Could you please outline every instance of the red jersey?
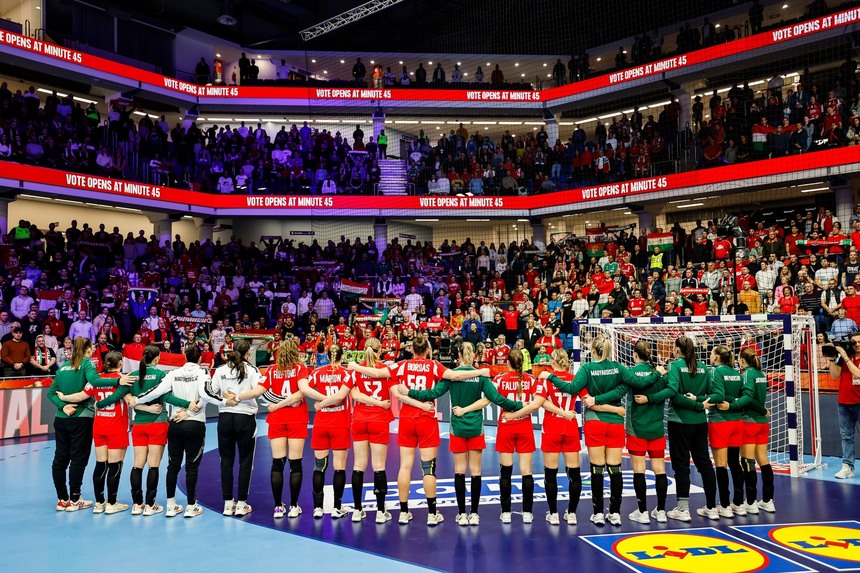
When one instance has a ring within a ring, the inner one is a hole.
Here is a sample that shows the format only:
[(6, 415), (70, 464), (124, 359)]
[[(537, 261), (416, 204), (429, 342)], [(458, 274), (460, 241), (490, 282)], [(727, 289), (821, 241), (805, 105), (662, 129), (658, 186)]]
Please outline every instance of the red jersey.
[(507, 345), (492, 347), (485, 352), (489, 355), (488, 362), (493, 365), (506, 365), (508, 362), (508, 356), (511, 350)]
[(528, 287), (531, 287), (535, 285), (535, 282), (539, 274), (537, 270), (533, 269), (529, 269), (531, 270), (526, 270), (524, 274)]
[[(261, 384), (267, 391), (262, 395), (268, 402), (277, 403), (299, 391), (298, 380), (309, 379), (309, 368), (302, 364), (298, 364), (286, 372), (278, 370), (275, 365), (268, 368), (264, 379)], [(287, 423), (307, 424), (309, 419), (307, 402), (303, 399), (299, 403), (270, 412), (267, 416), (267, 424), (289, 424)]]
[(628, 304), (628, 308), (631, 316), (636, 317), (641, 316), (644, 312), (644, 308), (646, 300), (642, 297), (634, 298), (629, 299)]
[[(568, 420), (546, 410), (542, 427), (542, 430), (544, 434), (579, 435), (579, 429), (576, 419)], [(577, 397), (563, 392), (557, 389), (552, 384), (546, 384), (547, 400), (559, 408), (566, 411), (575, 411), (575, 406)], [(567, 371), (554, 371), (552, 372), (559, 378), (566, 382), (571, 382), (574, 378), (574, 374)], [(577, 395), (580, 398), (588, 394), (588, 389), (584, 389)]]
[(400, 345), (398, 340), (386, 336), (381, 342), (381, 350), (382, 354), (381, 357), (383, 361), (395, 361), (399, 355)]
[[(309, 380), (309, 386), (326, 396), (333, 396), (344, 386), (351, 389), (354, 385), (354, 375), (341, 366), (328, 365), (314, 370)], [(318, 410), (315, 416), (314, 425), (327, 427), (350, 428), (350, 419), (349, 400), (348, 395), (341, 403), (326, 407)]]
[(342, 349), (346, 351), (349, 350), (355, 350), (357, 345), (356, 337), (351, 334), (348, 331), (338, 338), (338, 342)]
[(554, 350), (558, 348), (562, 348), (562, 344), (560, 338), (556, 336), (541, 336), (537, 341), (534, 348), (538, 348), (542, 345), (546, 346), (546, 353), (551, 354)]
[(507, 330), (517, 330), (518, 326), (519, 310), (503, 310), (502, 312)]
[(732, 245), (730, 241), (726, 239), (719, 239), (714, 244), (714, 248), (715, 258), (718, 260), (725, 260), (729, 259), (732, 249)]
[[(512, 371), (500, 374), (493, 379), (493, 383), (500, 394), (505, 397), (515, 401), (522, 401), (524, 406), (538, 396), (547, 397), (546, 386), (542, 381), (527, 373), (522, 373), (522, 381), (517, 373)], [(502, 419), (503, 410), (499, 410), (499, 432), (507, 430), (514, 430), (531, 429), (532, 425), (530, 417), (519, 419), (514, 421), (506, 422)]]
[[(95, 416), (93, 429), (94, 433), (107, 434), (122, 434), (128, 432), (129, 424), (129, 418), (128, 409), (125, 401), (122, 399), (111, 405), (97, 410)], [(98, 402), (112, 395), (118, 388), (118, 381), (117, 386), (105, 387), (94, 387), (88, 383), (84, 388), (84, 392)], [(120, 378), (120, 373), (108, 373), (103, 375), (103, 378)]]
[[(379, 401), (391, 400), (390, 388), (398, 383), (396, 378), (373, 378), (355, 371), (355, 386), (360, 393)], [(353, 414), (354, 421), (367, 422), (391, 422), (394, 418), (391, 409), (384, 409), (378, 406), (364, 404), (355, 400)], [(366, 362), (362, 362), (361, 366), (367, 366)]]
[[(394, 364), (388, 367), (391, 377), (400, 383), (405, 384), (408, 389), (424, 390), (432, 388), (436, 383), (442, 379), (447, 368), (437, 361), (421, 358), (414, 358)], [(412, 418), (425, 416), (430, 417), (435, 417), (435, 412), (428, 412), (410, 405), (402, 404), (400, 411), (400, 418)]]

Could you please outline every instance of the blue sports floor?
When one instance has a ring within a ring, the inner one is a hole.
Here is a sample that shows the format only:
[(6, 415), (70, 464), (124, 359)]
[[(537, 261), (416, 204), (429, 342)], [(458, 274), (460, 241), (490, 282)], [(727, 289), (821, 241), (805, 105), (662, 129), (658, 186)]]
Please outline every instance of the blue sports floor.
[[(484, 452), (481, 524), (476, 527), (456, 526), (452, 463), (444, 433), (438, 463), (438, 500), (446, 521), (435, 528), (427, 528), (418, 463), (415, 468), (411, 500), (415, 519), (407, 526), (398, 525), (396, 509), (389, 524), (375, 525), (372, 510), (364, 522), (354, 524), (347, 518), (314, 520), (311, 514), (312, 454), (306, 451), (301, 505), (305, 512), (297, 519), (273, 520), (269, 479), (270, 455), (264, 422), (259, 421), (257, 452), (250, 497), (253, 513), (241, 519), (223, 517), (214, 423), (207, 424), (207, 450), (200, 468), (199, 499), (207, 511), (196, 519), (132, 516), (127, 512), (115, 515), (93, 515), (88, 511), (70, 513), (56, 512), (50, 469), (54, 448), (53, 439), (7, 440), (0, 443), (0, 523), (3, 570), (13, 572), (89, 573), (111, 563), (121, 571), (219, 571), (228, 568), (325, 572), (366, 571), (380, 573), (428, 570), (467, 572), (548, 571), (571, 567), (600, 572), (655, 571), (742, 573), (753, 571), (860, 571), (860, 483), (860, 479), (841, 482), (831, 479), (839, 461), (800, 480), (776, 475), (776, 513), (711, 522), (694, 514), (692, 522), (643, 525), (629, 522), (626, 515), (635, 508), (629, 464), (626, 459), (622, 527), (595, 527), (587, 520), (591, 509), (587, 472), (576, 526), (546, 524), (540, 451), (535, 454), (535, 522), (524, 526), (519, 513), (518, 478), (514, 482), (514, 521), (509, 526), (499, 523), (498, 464), (492, 441), (492, 428), (488, 428), (488, 449)], [(391, 435), (388, 464), (389, 504), (397, 508), (396, 479), (398, 460), (395, 434)], [(118, 499), (129, 503), (128, 474), (132, 461), (128, 452)], [(84, 497), (92, 500), (91, 463), (84, 480)], [(705, 504), (701, 489), (694, 487), (691, 508)], [(158, 500), (163, 506), (165, 463), (163, 459)], [(365, 488), (365, 508), (376, 508), (369, 487)], [(667, 508), (674, 507), (674, 485), (670, 468), (670, 492)], [(568, 481), (560, 471), (559, 487), (565, 493)], [(348, 484), (343, 504), (352, 504), (352, 493)], [(649, 509), (656, 503), (649, 478)], [(560, 495), (559, 508), (564, 511), (567, 496)], [(326, 508), (331, 506), (331, 489), (327, 487)], [(347, 465), (347, 482), (352, 471), (351, 457)]]

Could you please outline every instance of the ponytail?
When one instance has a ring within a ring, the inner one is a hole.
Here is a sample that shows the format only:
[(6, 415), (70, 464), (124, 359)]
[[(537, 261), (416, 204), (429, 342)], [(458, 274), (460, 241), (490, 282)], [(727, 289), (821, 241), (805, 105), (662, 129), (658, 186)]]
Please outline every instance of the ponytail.
[(728, 366), (734, 368), (734, 356), (730, 349), (725, 345), (719, 345), (712, 350), (716, 355), (721, 365)]
[(463, 342), (460, 346), (459, 351), (460, 363), (464, 366), (472, 366), (474, 362), (475, 358), (475, 349), (473, 345), (469, 342)]
[(419, 358), (425, 357), (426, 354), (429, 348), (429, 344), (425, 335), (417, 335), (412, 343), (413, 353), (414, 357)]
[(740, 353), (740, 359), (746, 363), (748, 367), (754, 368), (760, 371), (762, 367), (760, 358), (754, 349), (750, 348), (744, 348)]
[(371, 368), (376, 368), (381, 352), (381, 343), (378, 338), (372, 337), (365, 340), (364, 357), (364, 361), (367, 366)]
[(519, 400), (522, 396), (523, 368), (524, 357), (521, 350), (514, 348), (508, 355), (508, 363), (512, 370), (518, 374), (518, 381), (517, 396)]
[(610, 340), (602, 336), (596, 337), (592, 343), (592, 351), (596, 358), (595, 362), (600, 362), (609, 359), (612, 350), (612, 346)]
[(343, 358), (343, 351), (342, 347), (336, 344), (332, 344), (328, 349), (327, 353), (329, 358), (330, 363), (334, 364), (338, 364), (342, 362)]
[(292, 368), (295, 364), (299, 363), (299, 353), (298, 346), (294, 338), (291, 337), (283, 341), (279, 346), (277, 350), (277, 371), (286, 372)]
[(649, 343), (645, 341), (639, 341), (634, 345), (633, 350), (635, 354), (642, 362), (652, 363), (651, 348)]
[(79, 336), (74, 339), (72, 351), (70, 359), (70, 364), (73, 370), (77, 371), (80, 368), (85, 357), (86, 352), (93, 347), (92, 341), (90, 339)]
[(564, 371), (568, 370), (569, 366), (569, 357), (566, 351), (562, 348), (558, 348), (553, 351), (551, 356), (552, 360), (558, 364)]
[(245, 361), (245, 357), (248, 353), (250, 349), (250, 345), (248, 341), (244, 339), (241, 339), (235, 343), (233, 351), (227, 356), (227, 363), (232, 371), (237, 373), (239, 382), (243, 381), (246, 375)]
[(146, 376), (147, 366), (153, 363), (160, 355), (161, 351), (156, 345), (148, 345), (144, 349), (138, 372), (138, 376), (137, 385), (139, 390), (142, 390), (145, 376)]
[(693, 341), (684, 336), (682, 337), (678, 337), (675, 342), (675, 346), (679, 349), (686, 364), (690, 375), (694, 377), (697, 373), (697, 362), (696, 358), (695, 345)]

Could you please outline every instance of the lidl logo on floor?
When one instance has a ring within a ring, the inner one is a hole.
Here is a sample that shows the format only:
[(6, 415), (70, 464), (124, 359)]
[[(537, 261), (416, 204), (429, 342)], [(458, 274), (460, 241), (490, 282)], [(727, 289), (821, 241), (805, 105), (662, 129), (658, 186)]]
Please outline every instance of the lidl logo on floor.
[(739, 526), (734, 528), (746, 534), (770, 543), (836, 571), (860, 571), (860, 523), (853, 521), (774, 525), (761, 525)]

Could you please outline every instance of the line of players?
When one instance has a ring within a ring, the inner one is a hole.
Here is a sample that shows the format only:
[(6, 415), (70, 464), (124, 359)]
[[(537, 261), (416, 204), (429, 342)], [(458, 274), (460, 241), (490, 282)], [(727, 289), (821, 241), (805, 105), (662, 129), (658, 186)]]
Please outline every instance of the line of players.
[[(694, 342), (684, 337), (674, 340), (675, 361), (666, 368), (652, 366), (650, 345), (642, 340), (634, 345), (634, 366), (629, 369), (611, 359), (611, 341), (599, 336), (591, 344), (591, 359), (574, 375), (569, 372), (567, 352), (554, 350), (550, 368), (537, 378), (523, 371), (522, 353), (508, 354), (509, 371), (490, 379), (488, 370), (474, 368), (474, 348), (468, 342), (460, 345), (459, 366), (452, 370), (431, 359), (428, 341), (420, 335), (413, 344), (414, 358), (391, 364), (380, 362), (381, 345), (378, 339), (368, 339), (363, 363), (342, 365), (343, 351), (335, 344), (328, 351), (331, 364), (312, 370), (301, 363), (294, 338), (280, 344), (276, 363), (264, 375), (247, 361), (251, 346), (242, 339), (212, 377), (199, 364), (199, 349), (188, 347), (185, 366), (167, 373), (157, 369), (158, 348), (147, 346), (139, 371), (120, 377), (121, 356), (106, 356), (107, 374), (102, 379), (85, 368), (93, 347), (83, 339), (76, 340), (72, 360), (61, 367), (48, 396), (57, 406), (57, 453), (53, 468), (59, 512), (93, 508), (94, 513), (117, 513), (129, 508), (115, 499), (128, 440), (129, 407), (137, 410), (133, 429), (134, 465), (130, 476), (134, 514), (153, 515), (165, 510), (155, 502), (160, 461), (166, 445), (168, 452), (166, 516), (176, 516), (184, 510), (174, 499), (178, 473), (185, 457), (189, 518), (203, 513), (196, 499), (196, 485), (205, 436), (204, 402), (219, 406), (218, 435), (224, 515), (245, 516), (253, 510), (247, 501), (256, 441), (257, 398), (268, 401), (268, 435), (272, 452), (271, 482), (276, 518), (301, 516), (298, 502), (303, 480), (302, 455), (308, 434), (308, 396), (316, 400), (311, 446), (314, 452), (313, 516), (322, 519), (325, 475), (332, 453), (334, 502), (331, 517), (361, 522), (367, 515), (362, 498), (367, 464), (372, 464), (377, 524), (393, 519), (385, 507), (387, 492), (386, 460), (392, 400), (400, 400), (398, 495), (400, 502), (399, 524), (413, 519), (407, 503), (417, 448), (431, 527), (445, 520), (436, 507), (436, 461), (440, 438), (434, 400), (449, 391), (452, 408), (450, 449), (454, 457), (458, 525), (477, 525), (481, 486), (481, 455), (485, 447), (482, 410), (491, 402), (501, 407), (496, 445), (500, 461), (501, 522), (510, 524), (513, 457), (517, 453), (522, 479), (523, 523), (533, 522), (532, 454), (537, 450), (530, 415), (541, 407), (546, 410), (541, 438), (549, 523), (574, 525), (582, 486), (580, 471), (580, 435), (574, 411), (577, 396), (585, 406), (585, 443), (589, 453), (594, 525), (621, 525), (621, 457), (625, 443), (632, 460), (637, 509), (628, 515), (635, 522), (689, 521), (690, 457), (702, 476), (707, 504), (696, 513), (711, 520), (774, 510), (773, 473), (767, 459), (768, 413), (765, 407), (767, 383), (754, 349), (740, 352), (741, 373), (733, 368), (733, 353), (723, 345), (713, 349), (710, 370), (696, 359)], [(665, 468), (664, 401), (669, 400), (667, 428), (678, 496), (677, 507), (666, 512), (667, 482)], [(81, 483), (91, 442), (96, 445), (95, 504), (81, 498)], [(569, 503), (561, 519), (558, 512), (558, 466), (562, 454), (569, 482)], [(657, 507), (649, 513), (646, 507), (645, 457), (650, 457), (656, 483)], [(352, 478), (354, 508), (343, 507), (348, 448), (355, 450)], [(610, 474), (609, 514), (604, 514), (604, 473)], [(233, 470), (237, 449), (239, 457), (238, 495), (234, 499)], [(290, 506), (283, 504), (284, 473), (289, 470)], [(471, 507), (466, 508), (466, 468), (471, 471)], [(757, 502), (757, 461), (762, 472), (763, 500)], [(144, 498), (141, 472), (149, 465)], [(68, 487), (64, 476), (72, 461)], [(716, 472), (707, 453), (711, 446)], [(170, 417), (163, 403), (174, 407)]]

